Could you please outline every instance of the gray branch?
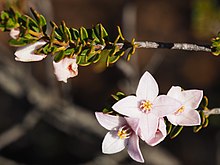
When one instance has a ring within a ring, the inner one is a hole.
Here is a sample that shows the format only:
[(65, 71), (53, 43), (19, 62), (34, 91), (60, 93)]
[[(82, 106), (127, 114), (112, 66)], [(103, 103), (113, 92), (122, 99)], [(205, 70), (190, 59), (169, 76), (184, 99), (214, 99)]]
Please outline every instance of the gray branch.
[(153, 49), (160, 48), (170, 49), (179, 50), (196, 51), (212, 52), (211, 51), (210, 45), (201, 45), (185, 43), (171, 43), (159, 42), (155, 42), (145, 41), (143, 42), (135, 42), (135, 43), (138, 47), (136, 48), (155, 48)]
[(204, 114), (208, 116), (211, 115), (220, 115), (220, 108), (215, 108), (208, 110), (204, 110)]

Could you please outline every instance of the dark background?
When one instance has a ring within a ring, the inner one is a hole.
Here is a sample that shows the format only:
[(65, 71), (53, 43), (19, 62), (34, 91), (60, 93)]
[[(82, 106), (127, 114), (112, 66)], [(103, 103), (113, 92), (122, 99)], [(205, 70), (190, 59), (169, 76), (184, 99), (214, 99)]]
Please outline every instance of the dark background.
[[(122, 60), (106, 69), (102, 66), (93, 65), (86, 67), (79, 67), (79, 76), (69, 79), (67, 84), (56, 81), (53, 71), (51, 59), (48, 58), (41, 62), (27, 63), (15, 62), (13, 53), (17, 48), (10, 47), (7, 42), (9, 38), (8, 33), (0, 33), (0, 161), (0, 165), (62, 165), (85, 164), (89, 165), (98, 164), (139, 164), (130, 159), (126, 151), (111, 155), (105, 155), (101, 153), (101, 143), (106, 131), (95, 121), (94, 111), (101, 111), (112, 93), (120, 90), (128, 94), (134, 93), (140, 77), (146, 70), (150, 71), (158, 82), (162, 94), (166, 93), (172, 85), (179, 85), (185, 89), (203, 89), (205, 94), (209, 99), (209, 108), (220, 107), (220, 77), (219, 73), (220, 65), (220, 59), (208, 53), (158, 49), (138, 49), (130, 62)], [(63, 19), (68, 26), (78, 28), (82, 26), (89, 27), (100, 22), (114, 38), (117, 33), (117, 24), (121, 27), (125, 37), (130, 41), (133, 37), (138, 41), (187, 42), (187, 43), (210, 44), (210, 40), (218, 33), (220, 25), (220, 2), (216, 0), (186, 0), (182, 1), (170, 0), (93, 0), (14, 0), (6, 1), (2, 0), (0, 8), (7, 7), (10, 3), (16, 6), (28, 15), (30, 6), (46, 16), (48, 20), (52, 20), (59, 24)], [(220, 165), (220, 116), (211, 116), (209, 126), (197, 133), (193, 133), (192, 128), (185, 128), (177, 138), (171, 140), (168, 136), (162, 143), (155, 147), (150, 147), (143, 143), (140, 144), (147, 165), (193, 165), (197, 164), (204, 165)]]

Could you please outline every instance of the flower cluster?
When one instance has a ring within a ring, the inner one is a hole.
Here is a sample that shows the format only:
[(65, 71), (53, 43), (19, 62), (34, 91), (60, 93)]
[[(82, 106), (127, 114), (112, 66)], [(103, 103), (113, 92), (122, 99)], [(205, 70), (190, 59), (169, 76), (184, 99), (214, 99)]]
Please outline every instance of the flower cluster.
[(201, 119), (197, 109), (202, 99), (203, 95), (203, 90), (182, 90), (182, 88), (178, 86), (174, 86), (168, 91), (167, 95), (158, 95), (159, 93), (158, 84), (149, 72), (145, 72), (141, 78), (138, 85), (135, 96), (131, 95), (124, 98), (115, 103), (112, 107), (114, 111), (118, 113), (118, 115), (112, 115), (100, 112), (96, 112), (95, 114), (98, 121), (103, 127), (110, 131), (106, 135), (102, 144), (102, 149), (103, 153), (109, 154), (116, 153), (122, 150), (127, 146), (128, 153), (133, 160), (140, 162), (144, 162), (144, 160), (139, 147), (139, 138), (145, 142), (149, 145), (154, 146), (164, 140), (167, 135), (166, 124), (165, 120), (168, 120), (171, 124), (175, 125), (186, 126), (191, 126), (200, 125)]
[[(74, 77), (78, 75), (78, 66), (76, 62), (76, 58), (73, 56), (72, 58), (68, 57), (63, 58), (63, 59), (58, 62), (53, 61), (54, 72), (58, 81), (62, 81), (66, 83), (68, 78)], [(15, 53), (15, 60), (18, 61), (25, 62), (40, 61), (47, 57), (47, 55), (45, 54), (36, 54), (35, 51), (40, 48), (46, 44), (48, 43), (43, 40), (40, 40), (36, 42), (32, 44), (31, 44), (18, 48), (16, 52)], [(19, 30), (17, 29), (12, 29), (10, 32), (10, 36), (15, 39), (16, 38), (17, 38), (19, 34)]]

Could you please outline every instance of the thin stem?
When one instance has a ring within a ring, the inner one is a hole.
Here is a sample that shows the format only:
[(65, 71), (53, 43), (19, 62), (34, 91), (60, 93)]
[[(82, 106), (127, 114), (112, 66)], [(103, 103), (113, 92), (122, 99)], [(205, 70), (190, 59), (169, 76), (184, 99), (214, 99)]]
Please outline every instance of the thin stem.
[(171, 43), (159, 42), (155, 42), (146, 41), (142, 42), (135, 42), (135, 43), (137, 46), (137, 48), (163, 48), (168, 49), (183, 50), (194, 51), (198, 51), (211, 52), (211, 50), (210, 45), (201, 45), (185, 43)]
[[(212, 52), (211, 45), (202, 45), (186, 43), (170, 43), (160, 42), (144, 41), (137, 41), (133, 43), (136, 45), (136, 48), (145, 48), (150, 49), (148, 48), (158, 49), (160, 48), (165, 49), (180, 50), (195, 51)], [(120, 49), (126, 44), (122, 43), (116, 43), (117, 47), (118, 45)], [(104, 49), (104, 46), (98, 44), (97, 47), (100, 47), (100, 49)]]
[(212, 108), (214, 109), (206, 110), (203, 111), (205, 115), (209, 116), (210, 115), (220, 115), (220, 108)]

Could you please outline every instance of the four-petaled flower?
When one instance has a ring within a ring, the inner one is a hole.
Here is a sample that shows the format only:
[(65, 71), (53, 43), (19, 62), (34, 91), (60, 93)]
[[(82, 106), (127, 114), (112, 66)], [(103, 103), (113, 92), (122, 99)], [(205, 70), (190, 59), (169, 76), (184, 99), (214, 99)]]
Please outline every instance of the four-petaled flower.
[(136, 92), (136, 96), (128, 96), (120, 100), (116, 103), (114, 104), (112, 108), (117, 112), (123, 115), (130, 117), (137, 118), (139, 119), (139, 123), (135, 131), (144, 141), (151, 145), (155, 145), (154, 139), (156, 135), (157, 137), (158, 125), (162, 125), (159, 122), (160, 119), (165, 116), (176, 111), (177, 108), (178, 110), (181, 106), (180, 102), (166, 95), (162, 95), (158, 96), (159, 91), (158, 86), (155, 80), (149, 72), (145, 72), (143, 76), (141, 78), (138, 85)]
[(46, 44), (46, 42), (42, 40), (40, 40), (32, 44), (30, 44), (28, 45), (17, 49), (17, 51), (15, 53), (15, 60), (24, 62), (39, 61), (43, 60), (47, 55), (43, 54), (35, 54), (35, 52), (34, 51), (39, 48), (45, 44)]
[[(102, 144), (102, 152), (106, 154), (111, 154), (116, 153), (122, 151), (127, 145), (127, 150), (130, 157), (136, 161), (140, 162), (144, 162), (144, 160), (139, 147), (139, 138), (132, 129), (130, 125), (128, 124), (127, 119), (123, 117), (110, 115), (101, 113), (102, 112), (96, 112), (95, 114), (98, 121), (101, 125), (109, 131), (105, 136), (105, 137)], [(129, 123), (131, 123), (135, 124), (137, 121), (137, 119), (130, 118), (126, 118), (130, 121)]]
[(176, 110), (174, 113), (167, 115), (168, 120), (174, 125), (191, 126), (196, 125), (200, 125), (201, 121), (199, 113), (194, 109), (197, 109), (202, 99), (203, 95), (203, 91), (201, 90), (182, 90), (181, 87), (177, 86), (173, 86), (168, 92), (167, 95), (176, 99), (180, 101), (182, 105), (181, 104), (181, 108), (177, 109)]
[(78, 74), (78, 66), (76, 62), (76, 58), (70, 58), (66, 57), (64, 58), (58, 62), (53, 61), (54, 71), (55, 74), (58, 80), (58, 81), (62, 81), (66, 83), (67, 83), (67, 79), (73, 77), (77, 76)]

